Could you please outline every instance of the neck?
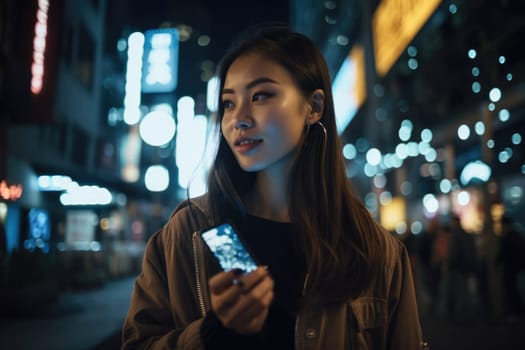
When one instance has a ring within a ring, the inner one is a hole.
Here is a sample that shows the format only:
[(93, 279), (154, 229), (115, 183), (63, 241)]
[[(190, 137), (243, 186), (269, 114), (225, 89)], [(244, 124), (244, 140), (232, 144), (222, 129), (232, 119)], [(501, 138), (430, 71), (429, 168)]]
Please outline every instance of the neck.
[(284, 157), (262, 171), (258, 172), (253, 190), (245, 198), (246, 202), (245, 204), (250, 214), (275, 221), (284, 222), (290, 222), (289, 205), (288, 179), (290, 175), (290, 171), (298, 150), (294, 150)]
[(272, 176), (271, 173), (263, 171), (258, 174), (255, 186), (252, 192), (246, 197), (246, 204), (250, 214), (268, 219), (273, 221), (286, 222), (290, 221), (288, 206), (288, 190), (286, 181), (280, 176)]

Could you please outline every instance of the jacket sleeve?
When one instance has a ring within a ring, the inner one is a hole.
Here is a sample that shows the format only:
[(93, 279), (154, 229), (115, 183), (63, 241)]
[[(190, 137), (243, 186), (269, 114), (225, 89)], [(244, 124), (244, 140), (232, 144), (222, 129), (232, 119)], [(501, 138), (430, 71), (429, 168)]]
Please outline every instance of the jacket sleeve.
[[(162, 230), (153, 235), (146, 246), (141, 272), (136, 279), (132, 293), (129, 310), (123, 326), (122, 339), (122, 349), (203, 349), (200, 334), (200, 326), (203, 319), (199, 312), (193, 287), (193, 277), (191, 243), (191, 232), (189, 228), (180, 227), (180, 222), (174, 225), (170, 223)], [(189, 241), (185, 243), (173, 237), (181, 234), (175, 230), (188, 231)]]
[(428, 344), (423, 341), (421, 326), (417, 307), (416, 296), (409, 257), (405, 247), (401, 242), (398, 242), (399, 254), (394, 264), (394, 268), (390, 287), (388, 304), (389, 312), (389, 323), (387, 339), (387, 348), (392, 350), (396, 349), (413, 350), (423, 350), (428, 349)]

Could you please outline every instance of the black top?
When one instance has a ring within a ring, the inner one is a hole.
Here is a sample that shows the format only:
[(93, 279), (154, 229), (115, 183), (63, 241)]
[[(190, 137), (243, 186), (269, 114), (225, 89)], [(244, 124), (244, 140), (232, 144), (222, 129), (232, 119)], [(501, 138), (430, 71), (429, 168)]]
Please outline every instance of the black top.
[(300, 300), (306, 272), (304, 255), (299, 241), (296, 237), (297, 231), (293, 224), (277, 222), (253, 216), (248, 216), (245, 222), (235, 224), (244, 242), (259, 264), (268, 266), (269, 271), (274, 281), (274, 297), (265, 326), (258, 335), (250, 336), (243, 336), (224, 327), (213, 312), (209, 312), (202, 325), (201, 334), (206, 349), (233, 349), (237, 348), (264, 349), (294, 349), (294, 334), (295, 320)]

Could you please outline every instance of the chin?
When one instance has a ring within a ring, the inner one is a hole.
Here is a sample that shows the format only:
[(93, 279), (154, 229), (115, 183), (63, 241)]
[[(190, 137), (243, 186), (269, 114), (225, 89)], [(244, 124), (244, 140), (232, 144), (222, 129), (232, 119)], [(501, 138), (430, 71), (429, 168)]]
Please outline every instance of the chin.
[(260, 164), (240, 164), (238, 165), (242, 168), (241, 169), (247, 172), (256, 172), (260, 171), (264, 169), (264, 166)]
[(265, 169), (268, 165), (268, 163), (266, 162), (257, 161), (253, 158), (249, 159), (244, 159), (240, 158), (242, 159), (237, 159), (239, 165), (241, 169), (247, 172), (257, 172)]

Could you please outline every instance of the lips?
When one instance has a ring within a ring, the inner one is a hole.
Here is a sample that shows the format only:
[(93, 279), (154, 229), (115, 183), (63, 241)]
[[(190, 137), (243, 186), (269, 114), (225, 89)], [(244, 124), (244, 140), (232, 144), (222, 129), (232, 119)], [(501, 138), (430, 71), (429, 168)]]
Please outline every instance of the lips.
[(252, 138), (238, 138), (240, 139), (236, 139), (234, 143), (235, 146), (254, 145), (262, 143), (263, 141), (262, 139)]
[(242, 154), (248, 153), (249, 152), (257, 148), (263, 141), (262, 139), (254, 138), (249, 138), (243, 137), (235, 140), (234, 145), (236, 151)]

